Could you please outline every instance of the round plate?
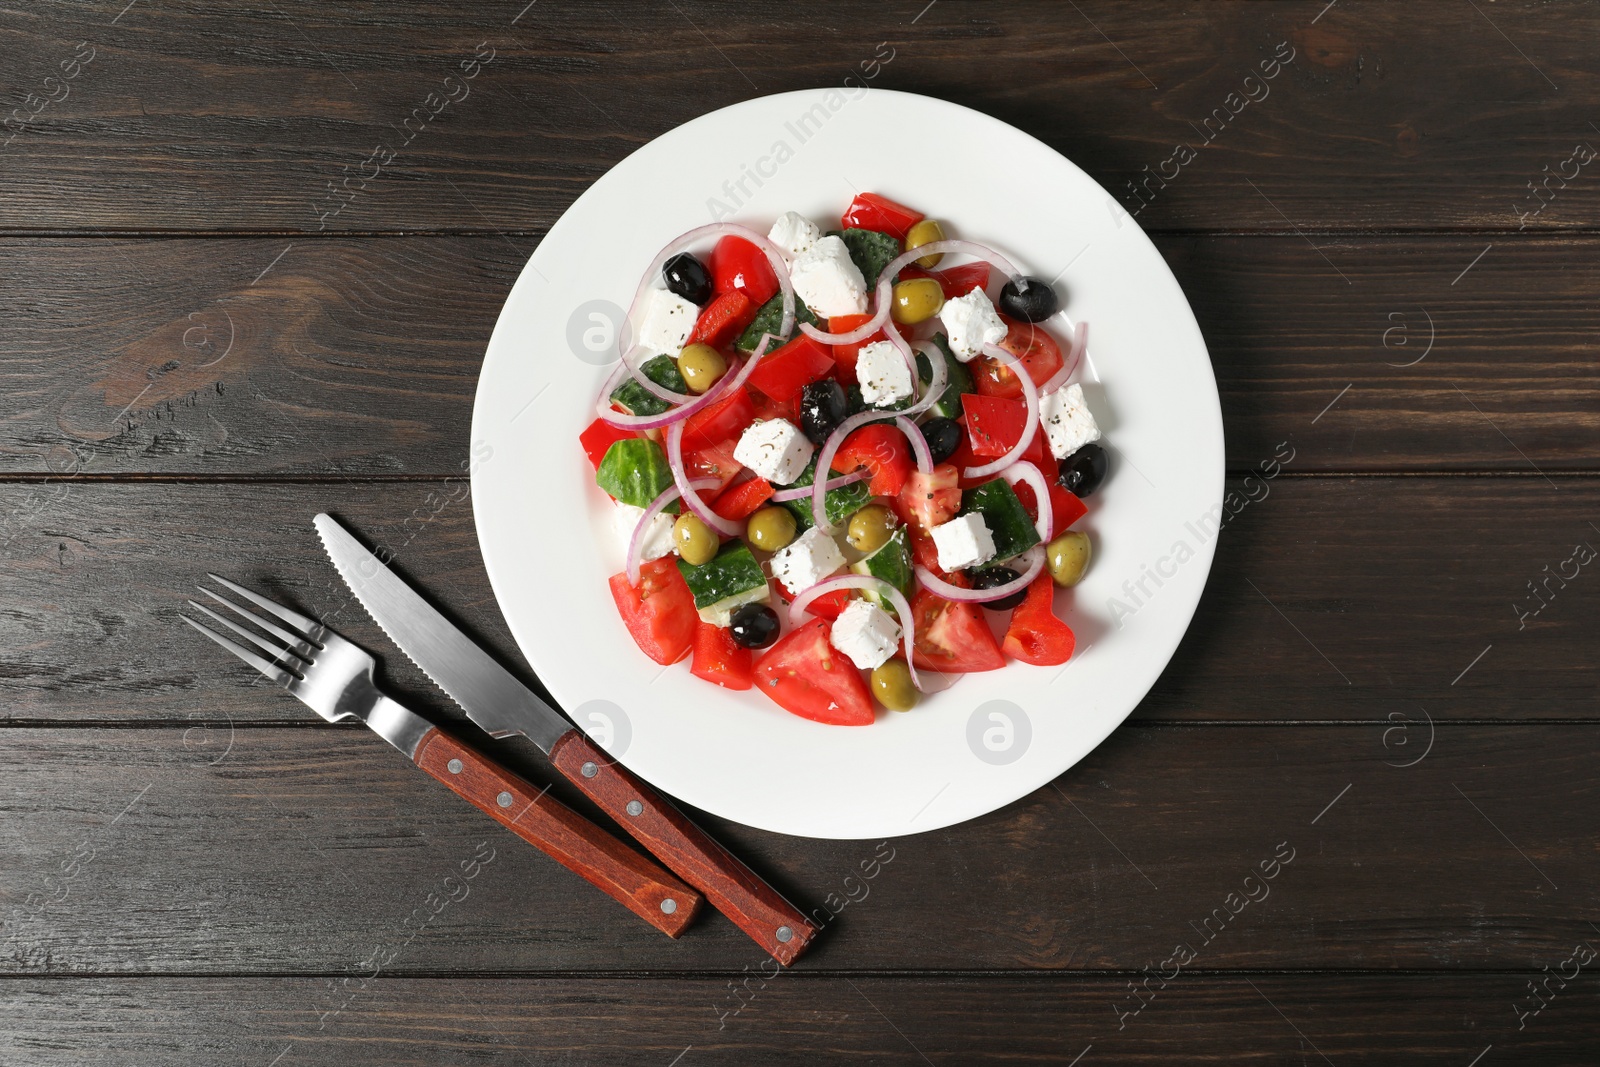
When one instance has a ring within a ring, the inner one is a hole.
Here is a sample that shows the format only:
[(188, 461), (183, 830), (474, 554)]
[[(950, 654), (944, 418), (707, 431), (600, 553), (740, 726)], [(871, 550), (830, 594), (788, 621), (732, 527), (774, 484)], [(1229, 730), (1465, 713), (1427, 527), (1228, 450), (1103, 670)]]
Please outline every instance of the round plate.
[[(990, 812), (1050, 782), (1089, 752), (1132, 711), (1164, 668), (1190, 621), (1209, 572), (1221, 510), (1225, 452), (1217, 390), (1203, 339), (1178, 283), (1139, 226), (1085, 173), (1038, 140), (984, 114), (940, 100), (880, 89), (798, 91), (747, 101), (689, 122), (637, 150), (588, 188), (539, 244), (505, 304), (487, 351), (473, 411), (471, 491), (484, 560), (498, 601), (525, 656), (566, 712), (628, 767), (670, 795), (719, 816), (772, 831), (821, 838), (877, 838), (928, 831)], [(1003, 670), (966, 676), (906, 714), (883, 712), (869, 728), (826, 727), (788, 714), (759, 693), (725, 691), (691, 675), (686, 661), (663, 669), (637, 650), (619, 618), (606, 583), (624, 564), (610, 509), (578, 444), (610, 367), (602, 364), (610, 330), (656, 252), (678, 234), (711, 221), (735, 221), (765, 232), (777, 214), (794, 209), (828, 230), (858, 191), (876, 191), (944, 221), (948, 234), (989, 244), (1028, 273), (1058, 280), (1066, 314), (1091, 326), (1090, 353), (1078, 375), (1112, 454), (1112, 473), (1077, 526), (1090, 532), (1095, 556), (1083, 583), (1058, 595), (1057, 609), (1077, 633), (1077, 652), (1064, 668), (1009, 663)]]

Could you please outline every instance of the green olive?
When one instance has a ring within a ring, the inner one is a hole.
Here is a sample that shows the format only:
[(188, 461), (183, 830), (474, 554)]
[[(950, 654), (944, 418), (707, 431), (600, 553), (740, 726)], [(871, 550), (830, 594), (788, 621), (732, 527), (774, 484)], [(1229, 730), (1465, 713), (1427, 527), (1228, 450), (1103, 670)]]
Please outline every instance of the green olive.
[(1081, 579), (1089, 564), (1091, 551), (1088, 535), (1079, 531), (1067, 531), (1048, 544), (1047, 557), (1050, 574), (1057, 585), (1067, 587), (1076, 585)]
[(874, 696), (886, 708), (892, 711), (908, 711), (917, 705), (920, 695), (912, 683), (909, 670), (904, 660), (890, 659), (871, 672), (871, 685)]
[[(945, 235), (939, 222), (931, 219), (925, 219), (910, 227), (905, 242), (905, 250), (910, 251), (924, 245), (945, 240)], [(942, 252), (930, 255), (921, 257), (915, 261), (916, 265), (925, 269), (933, 269), (943, 258)]]
[(707, 563), (717, 554), (719, 547), (719, 538), (702, 520), (687, 511), (678, 517), (673, 527), (673, 542), (681, 558), (691, 565), (698, 566)]
[(780, 506), (769, 506), (757, 510), (747, 519), (746, 536), (752, 546), (767, 552), (776, 552), (790, 544), (796, 534), (796, 519), (790, 511)]
[(856, 512), (848, 524), (847, 539), (853, 547), (865, 554), (871, 554), (888, 541), (894, 530), (896, 516), (884, 505), (870, 505)]
[(697, 394), (703, 394), (726, 373), (727, 363), (723, 355), (714, 348), (704, 343), (695, 343), (684, 346), (677, 359), (679, 371), (690, 390)]
[(892, 316), (895, 322), (906, 325), (923, 322), (939, 312), (944, 301), (942, 290), (938, 281), (931, 278), (917, 278), (898, 282), (893, 288)]

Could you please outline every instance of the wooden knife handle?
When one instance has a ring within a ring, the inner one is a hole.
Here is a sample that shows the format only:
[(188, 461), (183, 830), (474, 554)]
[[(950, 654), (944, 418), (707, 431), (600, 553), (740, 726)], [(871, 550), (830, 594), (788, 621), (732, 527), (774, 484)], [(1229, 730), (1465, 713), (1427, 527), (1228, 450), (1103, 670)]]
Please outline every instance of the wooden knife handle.
[(735, 857), (686, 818), (657, 793), (616, 762), (575, 729), (559, 738), (549, 752), (552, 763), (660, 860), (691, 885), (701, 890), (712, 903), (781, 964), (788, 965), (806, 949), (819, 929)]
[(605, 892), (670, 937), (677, 938), (696, 915), (702, 903), (702, 896), (595, 824), (450, 735), (432, 727), (418, 743), (414, 755), (415, 764), (514, 833)]

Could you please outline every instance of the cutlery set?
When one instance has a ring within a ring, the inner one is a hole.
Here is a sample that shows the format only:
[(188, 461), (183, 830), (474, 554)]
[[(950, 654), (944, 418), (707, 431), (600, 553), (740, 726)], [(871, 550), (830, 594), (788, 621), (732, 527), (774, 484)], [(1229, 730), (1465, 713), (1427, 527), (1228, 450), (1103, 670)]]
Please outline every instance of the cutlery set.
[(779, 962), (788, 965), (808, 947), (819, 928), (742, 863), (652, 789), (611, 758), (549, 704), (530, 691), (327, 514), (319, 514), (314, 524), (338, 573), (388, 636), (491, 738), (523, 736), (546, 753), (552, 766), (660, 861), (660, 865), (480, 751), (396, 702), (376, 687), (373, 655), (318, 622), (216, 574), (209, 577), (238, 600), (204, 588), (202, 592), (233, 617), (193, 600), (188, 603), (221, 630), (184, 616), (184, 621), (282, 687), (328, 721), (360, 720), (445, 786), (669, 936), (678, 938), (707, 900)]

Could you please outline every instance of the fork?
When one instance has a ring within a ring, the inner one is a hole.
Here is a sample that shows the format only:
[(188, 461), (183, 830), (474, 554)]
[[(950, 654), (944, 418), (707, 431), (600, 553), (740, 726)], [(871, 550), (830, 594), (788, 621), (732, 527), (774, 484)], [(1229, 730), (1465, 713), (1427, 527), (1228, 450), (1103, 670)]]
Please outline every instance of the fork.
[(360, 720), (436, 779), (520, 837), (598, 887), (670, 937), (677, 938), (699, 910), (704, 898), (665, 870), (546, 793), (456, 739), (384, 694), (374, 681), (375, 660), (368, 652), (320, 623), (218, 575), (209, 578), (274, 618), (266, 618), (201, 585), (201, 592), (262, 631), (270, 640), (195, 600), (188, 605), (268, 654), (264, 656), (186, 615), (184, 621), (289, 692), (329, 722)]

